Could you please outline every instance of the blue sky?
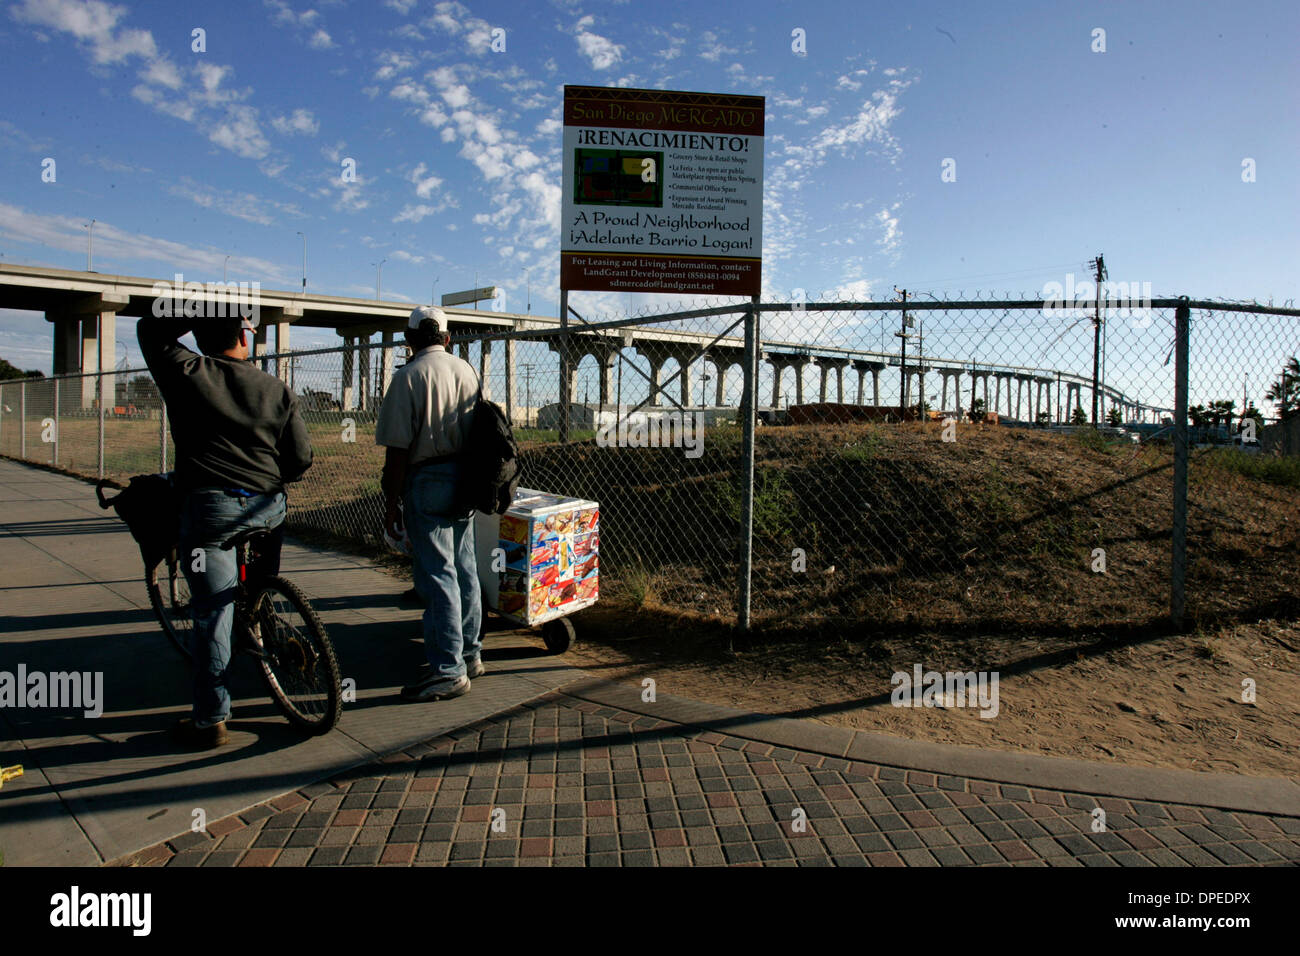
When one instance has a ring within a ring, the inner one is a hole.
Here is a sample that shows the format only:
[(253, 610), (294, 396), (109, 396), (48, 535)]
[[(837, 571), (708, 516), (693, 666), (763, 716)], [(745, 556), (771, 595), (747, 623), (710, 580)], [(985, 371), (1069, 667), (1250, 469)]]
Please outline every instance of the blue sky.
[[(734, 92), (766, 96), (764, 299), (789, 299), (792, 289), (885, 298), (895, 285), (932, 293), (1040, 292), (1103, 252), (1115, 280), (1150, 283), (1154, 295), (1300, 300), (1300, 196), (1296, 176), (1299, 7), (1293, 2), (991, 3), (863, 4), (859, 2), (636, 3), (247, 0), (220, 4), (21, 0), (0, 5), (0, 87), (9, 92), (0, 121), (0, 251), (5, 261), (84, 269), (87, 221), (95, 218), (94, 269), (147, 276), (255, 280), (270, 288), (298, 288), (306, 233), (308, 291), (372, 297), (380, 259), (383, 297), (413, 303), (478, 283), (504, 286), (509, 309), (556, 314), (559, 249), (560, 107), (565, 83)], [(0, 311), (0, 357), (49, 371), (49, 328), (30, 314)], [(598, 311), (651, 304), (654, 297), (590, 296), (574, 303)], [(341, 182), (341, 162), (355, 159), (357, 182)], [(56, 182), (41, 182), (41, 162), (56, 161)], [(806, 34), (806, 56), (791, 51), (794, 29)], [(941, 182), (942, 163), (955, 159), (956, 182)], [(193, 29), (205, 30), (206, 52), (192, 51)], [(1244, 159), (1255, 160), (1256, 182), (1242, 182)], [(505, 51), (490, 49), (494, 28), (505, 30)], [(323, 333), (296, 337), (295, 346), (328, 341)], [(1093, 52), (1095, 29), (1105, 30), (1105, 52)]]

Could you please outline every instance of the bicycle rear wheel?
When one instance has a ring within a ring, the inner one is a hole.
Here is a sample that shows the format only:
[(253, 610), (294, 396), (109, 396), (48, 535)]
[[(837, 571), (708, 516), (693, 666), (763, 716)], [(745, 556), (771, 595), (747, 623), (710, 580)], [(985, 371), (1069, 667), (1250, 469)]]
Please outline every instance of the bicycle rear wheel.
[(193, 635), (193, 624), (191, 612), (191, 595), (182, 569), (179, 564), (175, 550), (147, 571), (146, 582), (151, 606), (164, 632), (180, 653), (188, 660), (192, 657), (191, 643)]
[(337, 723), (340, 710), (341, 684), (336, 654), (323, 625), (312, 607), (295, 585), (278, 575), (260, 581), (248, 618), (248, 633), (269, 691), (277, 706), (293, 725), (312, 735), (326, 734)]

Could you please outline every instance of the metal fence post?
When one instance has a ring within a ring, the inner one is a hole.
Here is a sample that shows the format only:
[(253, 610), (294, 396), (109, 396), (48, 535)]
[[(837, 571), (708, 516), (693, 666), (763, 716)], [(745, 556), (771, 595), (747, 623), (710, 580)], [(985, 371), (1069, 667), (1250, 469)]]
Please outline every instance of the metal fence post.
[(54, 381), (53, 421), (54, 425), (53, 460), (52, 462), (54, 466), (58, 467), (59, 433), (60, 380), (56, 377)]
[(159, 436), (160, 458), (160, 473), (167, 473), (167, 414), (165, 401), (162, 401), (160, 396), (160, 431)]
[(98, 397), (98, 452), (97, 456), (98, 464), (98, 478), (103, 480), (105, 469), (105, 409), (103, 373), (102, 371), (96, 376), (96, 390)]
[(568, 441), (570, 408), (571, 402), (569, 364), (568, 365), (569, 352), (568, 289), (562, 287), (560, 297), (560, 351), (559, 394), (558, 399), (560, 418), (559, 423), (558, 440), (562, 445)]
[(20, 459), (26, 460), (26, 396), (27, 384), (25, 380), (21, 383), (20, 390), (20, 410), (19, 423), (20, 445)]
[(738, 629), (742, 634), (748, 632), (750, 624), (752, 587), (753, 517), (755, 467), (755, 436), (757, 412), (758, 323), (759, 317), (757, 309), (758, 297), (754, 297), (744, 323), (744, 380), (742, 400), (743, 434), (741, 472), (741, 517), (739, 534)]
[(1171, 584), (1171, 620), (1175, 629), (1182, 629), (1185, 609), (1185, 581), (1187, 549), (1188, 413), (1190, 310), (1185, 296), (1175, 310), (1176, 341), (1175, 346), (1174, 469)]

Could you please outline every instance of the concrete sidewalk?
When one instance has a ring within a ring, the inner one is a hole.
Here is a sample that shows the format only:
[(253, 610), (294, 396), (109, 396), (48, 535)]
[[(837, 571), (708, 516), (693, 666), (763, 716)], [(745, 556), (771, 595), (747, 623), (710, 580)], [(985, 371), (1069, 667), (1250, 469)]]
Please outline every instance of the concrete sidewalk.
[(484, 659), (493, 674), (456, 701), (404, 706), (396, 695), (424, 658), (416, 610), (395, 607), (404, 584), (351, 555), (286, 545), (281, 569), (313, 600), (337, 648), (343, 677), (356, 680), (356, 703), (346, 704), (338, 729), (322, 738), (302, 739), (275, 710), (249, 660), (237, 659), (231, 745), (214, 752), (178, 755), (166, 735), (171, 723), (189, 712), (189, 669), (162, 633), (148, 605), (138, 548), (115, 513), (99, 509), (92, 484), (0, 458), (0, 670), (14, 673), (21, 662), (30, 670), (103, 672), (103, 716), (93, 720), (78, 710), (0, 709), (0, 765), (23, 764), (25, 773), (0, 789), (0, 848), (6, 865), (41, 864), (96, 865), (189, 830), (197, 809), (213, 821), (335, 773), (518, 704), (581, 676), (527, 632), (489, 632)]
[[(357, 702), (346, 705), (338, 730), (323, 738), (302, 740), (275, 711), (246, 660), (238, 670), (232, 746), (204, 754), (174, 754), (165, 731), (188, 707), (187, 669), (148, 610), (137, 551), (120, 520), (98, 508), (90, 484), (0, 459), (1, 669), (102, 671), (105, 714), (94, 720), (72, 711), (4, 709), (0, 764), (24, 763), (26, 775), (0, 789), (0, 849), (12, 864), (319, 865), (349, 864), (558, 865), (698, 865), (748, 863), (819, 865), (1280, 865), (1300, 863), (1300, 789), (1294, 781), (1127, 767), (919, 742), (798, 720), (750, 713), (665, 695), (643, 703), (639, 688), (594, 680), (545, 652), (538, 636), (516, 631), (489, 633), (484, 657), (490, 671), (464, 699), (423, 705), (399, 704), (396, 690), (423, 658), (415, 611), (394, 608), (403, 583), (348, 555), (289, 546), (283, 570), (309, 594), (336, 643), (344, 676), (356, 680)], [(207, 824), (203, 833), (190, 830), (198, 810)]]

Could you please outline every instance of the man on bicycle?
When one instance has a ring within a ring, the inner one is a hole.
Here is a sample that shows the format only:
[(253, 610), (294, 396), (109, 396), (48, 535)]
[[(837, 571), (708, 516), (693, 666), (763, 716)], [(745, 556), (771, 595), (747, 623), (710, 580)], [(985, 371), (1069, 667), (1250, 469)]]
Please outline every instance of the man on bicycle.
[[(284, 383), (249, 364), (251, 325), (240, 319), (191, 319), (144, 317), (137, 322), (137, 336), (141, 351), (166, 404), (176, 451), (173, 481), (181, 504), (179, 556), (192, 594), (194, 679), (192, 716), (179, 722), (174, 731), (180, 742), (200, 750), (227, 743), (231, 701), (227, 686), (236, 583), (236, 560), (233, 550), (221, 550), (221, 544), (243, 529), (280, 527), (286, 513), (285, 483), (300, 480), (312, 463), (312, 448), (295, 396)], [(203, 354), (195, 354), (176, 340), (190, 330)]]

